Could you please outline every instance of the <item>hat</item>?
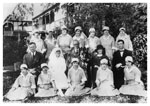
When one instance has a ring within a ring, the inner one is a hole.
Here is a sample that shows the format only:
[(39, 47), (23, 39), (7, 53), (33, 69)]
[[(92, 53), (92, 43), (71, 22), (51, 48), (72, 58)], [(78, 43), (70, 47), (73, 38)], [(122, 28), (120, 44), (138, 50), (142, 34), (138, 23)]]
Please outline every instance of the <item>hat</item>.
[(48, 65), (46, 63), (42, 63), (41, 66), (41, 68), (46, 67), (48, 68)]
[(89, 32), (95, 32), (95, 28), (91, 28), (90, 27)]
[(103, 63), (108, 64), (108, 60), (105, 58), (104, 58), (100, 60), (100, 64), (105, 64)]
[(108, 26), (104, 26), (103, 28), (103, 32), (105, 30), (109, 30), (109, 27)]
[(77, 58), (72, 58), (72, 59), (71, 63), (75, 62), (79, 62), (79, 59)]
[(124, 30), (124, 31), (127, 30), (123, 27), (122, 26), (119, 30), (119, 31)]
[(133, 58), (131, 56), (127, 56), (125, 59), (125, 61), (132, 62), (133, 62)]
[(75, 31), (78, 30), (82, 31), (80, 30), (82, 30), (81, 26), (77, 26), (75, 29)]
[(28, 69), (27, 65), (25, 64), (21, 64), (20, 69)]
[(64, 25), (61, 27), (61, 30), (66, 29), (68, 28)]

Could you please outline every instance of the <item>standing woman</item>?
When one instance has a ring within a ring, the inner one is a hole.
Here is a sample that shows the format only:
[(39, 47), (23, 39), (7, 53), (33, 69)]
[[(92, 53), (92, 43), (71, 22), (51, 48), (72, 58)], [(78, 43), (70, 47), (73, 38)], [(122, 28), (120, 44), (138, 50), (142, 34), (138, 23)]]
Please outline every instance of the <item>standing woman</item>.
[(35, 87), (36, 89), (35, 81), (33, 75), (28, 72), (28, 68), (26, 64), (22, 64), (20, 67), (21, 71), (21, 73), (15, 81), (15, 82), (12, 87), (9, 91), (5, 96), (7, 99), (12, 100), (24, 100), (34, 94), (35, 94)]
[[(82, 32), (82, 28), (79, 26), (78, 25), (75, 29), (75, 34), (73, 38), (73, 40), (75, 40), (79, 41), (79, 47), (82, 48), (87, 48), (88, 46), (87, 42), (87, 38), (85, 34)], [(72, 41), (71, 47), (73, 47), (73, 43)]]
[(116, 39), (116, 46), (119, 39), (120, 39), (124, 41), (124, 48), (130, 51), (133, 51), (133, 47), (132, 43), (130, 39), (130, 35), (127, 35), (125, 32), (125, 28), (123, 27), (122, 26), (119, 30), (120, 32)]
[(67, 29), (68, 30), (66, 26), (62, 26), (61, 28), (62, 34), (58, 36), (57, 41), (57, 46), (61, 48), (63, 53), (65, 56), (66, 59), (66, 55), (64, 54), (68, 54), (70, 50), (70, 46), (72, 41), (72, 37), (67, 33)]
[(30, 42), (34, 42), (36, 45), (36, 51), (37, 51), (43, 54), (46, 50), (44, 43), (44, 42), (41, 38), (41, 34), (39, 32), (35, 32), (34, 34), (34, 38), (30, 40)]
[(95, 37), (96, 30), (95, 32), (95, 28), (90, 28), (89, 31), (90, 34), (89, 35), (88, 40), (89, 50), (91, 54), (96, 48), (97, 46), (98, 45), (100, 44), (100, 40), (96, 35)]
[(102, 58), (100, 61), (100, 66), (97, 72), (96, 81), (97, 87), (91, 91), (91, 95), (106, 96), (114, 96), (119, 95), (119, 91), (118, 90), (114, 88), (113, 79), (113, 75), (112, 71), (108, 68), (108, 62), (109, 62), (108, 58)]
[(66, 68), (66, 63), (62, 52), (60, 48), (54, 48), (51, 53), (49, 59), (48, 65), (50, 70), (51, 70), (53, 77), (54, 81), (55, 79), (56, 87), (58, 90), (59, 95), (64, 96), (63, 91), (62, 93), (62, 89), (67, 89), (68, 87), (68, 82), (67, 78), (65, 74)]
[(46, 52), (45, 58), (48, 60), (49, 56), (51, 52), (55, 46), (56, 42), (56, 40), (53, 36), (53, 31), (54, 30), (50, 29), (48, 34), (46, 36), (45, 42), (47, 51)]
[(120, 93), (124, 94), (133, 95), (143, 96), (147, 96), (146, 91), (145, 91), (143, 82), (141, 80), (141, 72), (133, 63), (133, 58), (131, 56), (127, 56), (125, 59), (126, 65), (124, 71), (125, 76), (124, 77), (125, 81), (124, 85), (122, 85), (120, 89), (119, 88)]
[(103, 28), (103, 32), (104, 32), (103, 36), (100, 37), (100, 44), (105, 48), (106, 52), (106, 56), (108, 56), (111, 61), (113, 57), (113, 51), (114, 53), (113, 49), (115, 46), (115, 41), (113, 37), (109, 34), (109, 27), (105, 26)]

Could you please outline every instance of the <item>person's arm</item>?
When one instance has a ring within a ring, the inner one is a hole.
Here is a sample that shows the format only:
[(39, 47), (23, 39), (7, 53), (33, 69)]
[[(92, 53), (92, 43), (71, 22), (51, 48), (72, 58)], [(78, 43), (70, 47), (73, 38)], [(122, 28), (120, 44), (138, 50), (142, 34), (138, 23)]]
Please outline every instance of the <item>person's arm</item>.
[(36, 86), (35, 83), (35, 79), (32, 75), (31, 77), (31, 89), (32, 89), (34, 94), (35, 94), (35, 90)]
[(100, 86), (100, 82), (99, 75), (100, 74), (98, 69), (96, 76), (96, 81), (95, 81), (98, 88)]
[(135, 75), (135, 82), (139, 84), (142, 84), (141, 77), (141, 71), (137, 68), (136, 67), (134, 71)]
[(85, 80), (86, 82), (87, 80), (84, 70), (82, 70), (82, 77), (80, 85), (81, 85), (81, 86), (85, 84)]

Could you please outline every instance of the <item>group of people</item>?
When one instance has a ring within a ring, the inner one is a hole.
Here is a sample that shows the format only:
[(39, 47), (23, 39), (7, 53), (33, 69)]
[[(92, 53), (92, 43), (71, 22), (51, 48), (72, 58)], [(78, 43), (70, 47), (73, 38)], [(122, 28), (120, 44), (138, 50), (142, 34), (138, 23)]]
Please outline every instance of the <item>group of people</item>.
[(134, 64), (132, 54), (133, 48), (130, 36), (125, 33), (125, 28), (123, 27), (119, 29), (120, 32), (115, 41), (113, 37), (109, 33), (109, 27), (105, 26), (103, 28), (103, 34), (100, 38), (96, 36), (96, 32), (95, 28), (90, 28), (88, 37), (85, 35), (80, 26), (75, 27), (75, 34), (73, 37), (67, 33), (68, 30), (66, 26), (61, 26), (62, 33), (55, 39), (53, 36), (53, 30), (49, 30), (49, 32), (46, 36), (45, 40), (42, 40), (40, 35), (37, 31), (31, 36), (30, 41), (28, 45), (27, 54), (24, 55), (23, 59), (23, 63), (20, 67), (21, 73), (16, 80), (9, 92), (4, 96), (10, 100), (19, 100), (24, 99), (32, 95), (36, 97), (47, 97), (59, 95), (62, 96), (80, 96), (88, 94), (102, 96), (115, 96), (120, 94), (137, 95), (142, 96), (146, 96), (146, 93), (143, 82), (141, 80), (141, 72)]

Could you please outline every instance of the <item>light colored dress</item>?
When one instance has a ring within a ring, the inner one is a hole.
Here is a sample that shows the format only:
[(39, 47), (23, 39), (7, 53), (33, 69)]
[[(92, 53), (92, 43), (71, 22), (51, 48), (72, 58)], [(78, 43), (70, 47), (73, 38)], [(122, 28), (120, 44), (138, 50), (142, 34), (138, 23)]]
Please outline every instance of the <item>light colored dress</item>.
[(128, 50), (133, 51), (133, 47), (132, 43), (130, 39), (130, 36), (126, 34), (124, 35), (119, 34), (116, 39), (116, 47), (117, 45), (117, 41), (121, 39), (122, 40), (124, 41), (124, 48)]
[(106, 52), (106, 56), (108, 56), (111, 61), (113, 57), (113, 49), (111, 49), (115, 47), (115, 42), (114, 38), (110, 35), (107, 36), (107, 37), (104, 35), (100, 37), (100, 44), (104, 47)]
[[(20, 76), (15, 80), (15, 82), (12, 87), (6, 95), (5, 97), (9, 99), (10, 100), (23, 100), (28, 97), (32, 95), (33, 95), (33, 93), (32, 89), (35, 89), (36, 87), (35, 83), (34, 76), (29, 73), (25, 76), (22, 74), (18, 75)], [(14, 88), (16, 89), (13, 89)]]
[[(53, 78), (55, 81), (56, 87), (61, 89), (65, 89), (68, 88), (68, 82), (66, 74), (65, 76), (66, 67), (66, 63), (61, 50), (60, 48), (54, 48), (51, 53), (49, 59), (48, 65), (50, 70), (51, 70), (53, 77)], [(61, 53), (60, 57), (56, 57), (56, 54), (55, 54), (58, 49), (59, 51), (60, 49)]]
[(67, 90), (65, 94), (67, 96), (80, 96), (85, 94), (91, 89), (89, 88), (84, 88), (84, 85), (80, 85), (82, 81), (83, 82), (87, 81), (87, 79), (83, 70), (81, 67), (78, 67), (78, 69), (76, 71), (72, 66), (68, 72), (68, 81), (69, 83), (70, 81), (71, 85)]
[(71, 44), (71, 47), (73, 47), (73, 41), (76, 40), (79, 42), (79, 47), (82, 48), (86, 47), (87, 48), (88, 47), (88, 43), (86, 35), (83, 33), (82, 32), (80, 36), (78, 36), (74, 35), (73, 40)]
[(92, 52), (98, 47), (96, 46), (100, 44), (100, 39), (98, 37), (94, 36), (93, 38), (89, 36), (88, 39), (88, 43), (90, 51)]
[(96, 81), (96, 83), (98, 83), (101, 85), (91, 91), (91, 95), (106, 96), (114, 96), (119, 95), (119, 91), (118, 90), (114, 88), (113, 79), (113, 75), (112, 71), (108, 68), (105, 70), (101, 69), (101, 67), (100, 67), (97, 72)]
[(125, 78), (124, 76), (125, 82), (127, 82), (124, 86), (123, 84), (119, 90), (121, 92), (119, 93), (131, 95), (146, 96), (147, 94), (146, 95), (146, 90), (144, 90), (144, 86), (142, 81), (141, 80), (141, 73), (139, 69), (134, 65), (130, 68), (130, 69), (126, 67), (124, 70)]
[(56, 40), (53, 38), (51, 39), (45, 39), (45, 42), (47, 50), (45, 57), (46, 58), (48, 58), (49, 57), (51, 52), (55, 46), (55, 44)]
[(44, 74), (42, 71), (40, 75), (39, 74), (37, 85), (38, 83), (39, 87), (38, 91), (35, 95), (35, 97), (46, 97), (55, 96), (56, 94), (53, 87), (52, 82), (53, 80), (52, 75), (49, 71), (47, 74)]
[(62, 35), (62, 34), (58, 36), (57, 41), (58, 47), (60, 47), (62, 49), (63, 53), (68, 53), (69, 49), (70, 51), (70, 46), (72, 41), (72, 37), (68, 34), (66, 35)]

